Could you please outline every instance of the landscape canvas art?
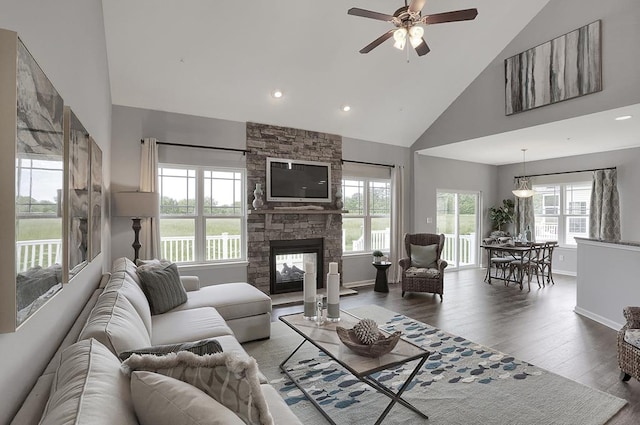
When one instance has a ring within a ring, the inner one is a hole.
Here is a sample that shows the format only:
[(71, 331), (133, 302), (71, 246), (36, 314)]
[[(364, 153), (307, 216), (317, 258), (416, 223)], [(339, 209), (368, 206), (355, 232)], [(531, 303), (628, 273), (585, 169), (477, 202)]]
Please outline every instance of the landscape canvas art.
[(596, 92), (602, 91), (601, 48), (601, 22), (597, 21), (506, 59), (505, 64), (505, 111), (508, 115)]
[(101, 230), (102, 223), (101, 219), (102, 203), (102, 152), (97, 143), (91, 137), (91, 194), (90, 198), (91, 208), (91, 216), (90, 218), (91, 232), (90, 236), (91, 256), (92, 261), (101, 251)]
[(89, 195), (90, 175), (90, 164), (89, 149), (90, 143), (89, 134), (71, 109), (65, 108), (65, 119), (69, 121), (65, 126), (69, 154), (68, 165), (68, 179), (69, 183), (68, 200), (69, 210), (67, 219), (69, 244), (68, 248), (69, 274), (70, 280), (87, 264), (88, 248)]

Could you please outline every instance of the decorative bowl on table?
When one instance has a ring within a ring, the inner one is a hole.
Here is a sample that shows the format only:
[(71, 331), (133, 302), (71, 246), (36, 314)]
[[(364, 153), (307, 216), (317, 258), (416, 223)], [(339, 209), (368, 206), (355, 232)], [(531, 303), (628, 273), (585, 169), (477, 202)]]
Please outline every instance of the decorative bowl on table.
[(342, 343), (357, 354), (360, 355), (373, 358), (379, 357), (392, 351), (400, 339), (401, 332), (397, 331), (387, 336), (381, 332), (378, 331), (378, 337), (372, 344), (366, 344), (360, 341), (353, 329), (347, 329), (339, 326), (335, 328), (338, 336)]

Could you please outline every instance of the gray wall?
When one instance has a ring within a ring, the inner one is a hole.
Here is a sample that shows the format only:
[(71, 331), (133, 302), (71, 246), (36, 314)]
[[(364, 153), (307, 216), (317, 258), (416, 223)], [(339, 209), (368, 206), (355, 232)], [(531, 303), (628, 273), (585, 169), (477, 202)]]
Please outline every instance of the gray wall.
[[(140, 139), (146, 137), (154, 137), (161, 141), (245, 149), (246, 145), (246, 123), (128, 107), (113, 105), (112, 165), (111, 171), (113, 192), (124, 190), (137, 190), (139, 182)], [(405, 165), (407, 184), (409, 184), (409, 149), (400, 147), (347, 138), (343, 138), (343, 158), (369, 162)], [(237, 281), (246, 281), (247, 275), (246, 262), (232, 265), (208, 265), (184, 266), (180, 268), (181, 273), (200, 276), (203, 285)], [(112, 242), (111, 258), (126, 256), (132, 258), (132, 249), (133, 233), (130, 219), (114, 216), (111, 230)], [(161, 161), (178, 163), (201, 160), (208, 155), (213, 156), (210, 161), (234, 161), (236, 166), (242, 162), (236, 157), (216, 151), (208, 151), (200, 149), (172, 148), (165, 150), (165, 154)], [(371, 256), (368, 254), (343, 258), (343, 282), (353, 282), (373, 279), (375, 270), (371, 265)], [(410, 226), (410, 196), (406, 195), (405, 222)]]
[[(540, 161), (527, 162), (527, 174), (538, 174), (601, 168), (616, 166), (618, 174), (618, 189), (620, 198), (621, 216), (621, 235), (623, 240), (640, 241), (640, 222), (637, 218), (637, 212), (640, 207), (640, 198), (637, 187), (640, 177), (640, 148), (634, 148), (594, 154), (583, 155)], [(522, 164), (512, 164), (498, 167), (498, 199), (513, 198), (511, 191), (513, 187), (514, 177), (522, 174)], [(576, 274), (576, 248), (559, 248), (554, 251), (554, 270), (571, 274)], [(565, 258), (560, 262), (560, 254)]]
[(78, 274), (76, 278), (32, 317), (15, 333), (0, 334), (0, 350), (2, 357), (0, 368), (0, 386), (2, 393), (0, 400), (0, 423), (7, 423), (13, 416), (92, 292), (96, 287), (103, 269), (110, 261), (108, 198), (110, 177), (111, 103), (104, 27), (101, 0), (74, 1), (64, 0), (53, 2), (15, 0), (1, 2), (0, 27), (16, 31), (63, 98), (66, 105), (70, 106), (103, 150), (103, 176), (106, 202), (103, 212), (103, 239), (102, 253)]
[[(454, 160), (414, 154), (414, 187), (412, 192), (414, 216), (413, 227), (414, 232), (427, 232), (432, 233), (436, 232), (436, 196), (437, 190), (463, 191), (480, 191), (480, 211), (482, 212), (481, 227), (479, 235), (487, 235), (491, 230), (491, 223), (488, 217), (487, 209), (496, 203), (498, 183), (498, 171), (496, 166)], [(427, 218), (431, 218), (431, 223), (427, 223)]]
[[(640, 37), (640, 7), (637, 0), (617, 0), (611, 1), (589, 0), (551, 0), (542, 10), (451, 105), (412, 146), (413, 151), (504, 132), (593, 113), (640, 102), (640, 56), (635, 54)], [(510, 116), (505, 116), (504, 59), (599, 19), (602, 21), (603, 91)]]

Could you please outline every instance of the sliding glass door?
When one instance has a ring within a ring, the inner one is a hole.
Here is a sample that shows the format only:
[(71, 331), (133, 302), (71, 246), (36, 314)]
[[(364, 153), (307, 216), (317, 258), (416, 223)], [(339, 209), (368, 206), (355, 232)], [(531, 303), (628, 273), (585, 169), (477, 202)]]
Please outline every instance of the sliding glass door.
[(449, 268), (474, 267), (478, 266), (478, 242), (477, 238), (478, 230), (479, 192), (466, 192), (437, 190), (437, 216), (436, 221), (437, 233), (445, 233), (445, 244), (442, 256), (449, 264)]

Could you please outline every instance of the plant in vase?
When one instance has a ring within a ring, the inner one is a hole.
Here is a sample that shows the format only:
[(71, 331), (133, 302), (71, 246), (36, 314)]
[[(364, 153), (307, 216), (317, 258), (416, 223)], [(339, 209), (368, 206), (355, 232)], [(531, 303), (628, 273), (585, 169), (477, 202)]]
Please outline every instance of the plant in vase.
[(495, 237), (504, 236), (509, 234), (503, 230), (503, 226), (504, 226), (513, 222), (515, 213), (514, 208), (514, 204), (513, 200), (509, 199), (504, 199), (502, 202), (502, 206), (489, 208), (489, 217), (492, 222), (494, 230), (491, 235)]
[(372, 252), (373, 258), (373, 259), (375, 263), (379, 263), (381, 262), (384, 255), (381, 251), (377, 250), (376, 250)]

